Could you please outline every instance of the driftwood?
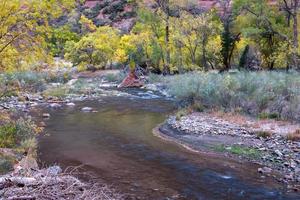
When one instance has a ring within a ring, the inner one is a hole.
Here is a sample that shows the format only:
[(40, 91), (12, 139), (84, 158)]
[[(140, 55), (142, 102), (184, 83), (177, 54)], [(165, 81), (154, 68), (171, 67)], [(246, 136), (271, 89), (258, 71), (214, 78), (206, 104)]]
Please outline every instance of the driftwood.
[[(26, 176), (22, 176), (22, 174), (16, 173), (0, 177), (0, 199), (13, 200), (24, 200), (47, 199), (58, 199), (62, 200), (66, 199), (81, 200), (89, 200), (93, 199), (106, 200), (115, 200), (124, 199), (122, 196), (113, 190), (106, 186), (98, 183), (91, 183), (93, 182), (84, 183), (75, 177), (73, 173), (76, 174), (76, 170), (71, 170), (71, 172), (66, 172), (62, 173), (59, 169), (61, 168), (57, 167), (51, 167), (47, 169), (37, 170), (32, 171), (30, 175)], [(82, 174), (78, 172), (78, 175)]]
[(36, 178), (28, 177), (0, 177), (0, 185), (5, 184), (8, 182), (11, 183), (18, 185), (33, 185), (37, 183), (37, 182)]
[(34, 196), (13, 196), (11, 197), (10, 197), (6, 200), (34, 200), (38, 199)]

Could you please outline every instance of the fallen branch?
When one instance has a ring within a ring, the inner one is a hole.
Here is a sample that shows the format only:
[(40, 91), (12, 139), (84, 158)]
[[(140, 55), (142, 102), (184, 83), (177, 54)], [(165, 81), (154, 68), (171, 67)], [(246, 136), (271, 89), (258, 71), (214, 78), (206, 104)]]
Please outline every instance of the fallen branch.
[(19, 185), (33, 185), (38, 182), (37, 181), (36, 178), (26, 177), (0, 177), (0, 184), (4, 184), (8, 182), (9, 182)]

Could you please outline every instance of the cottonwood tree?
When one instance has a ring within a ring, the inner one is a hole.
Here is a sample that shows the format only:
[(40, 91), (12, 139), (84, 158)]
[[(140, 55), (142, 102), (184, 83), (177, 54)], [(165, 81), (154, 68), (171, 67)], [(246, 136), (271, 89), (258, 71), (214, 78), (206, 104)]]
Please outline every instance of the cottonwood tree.
[[(278, 55), (283, 58), (288, 56), (287, 55), (290, 52), (287, 44), (289, 40), (288, 33), (283, 17), (278, 10), (274, 7), (268, 5), (268, 1), (254, 0), (235, 0), (233, 7), (236, 13), (239, 13), (236, 24), (238, 24), (239, 28), (243, 33), (243, 36), (252, 40), (253, 40), (258, 47), (262, 56), (262, 59), (267, 68), (270, 70), (274, 69), (276, 63), (278, 59)], [(281, 46), (287, 47), (285, 51), (286, 55), (284, 57)]]
[(298, 67), (298, 57), (297, 53), (299, 45), (298, 36), (298, 17), (299, 7), (300, 5), (299, 0), (281, 0), (281, 7), (285, 12), (286, 17), (289, 28), (291, 24), (291, 19), (293, 22), (293, 26), (292, 24), (293, 30), (293, 40), (292, 38), (293, 44), (293, 63), (295, 67)]
[(14, 68), (23, 64), (34, 61), (40, 58), (47, 58), (46, 53), (42, 50), (46, 49), (45, 38), (49, 30), (49, 26), (48, 22), (50, 18), (59, 16), (64, 11), (73, 6), (73, 1), (71, 0), (64, 1), (56, 0), (45, 1), (35, 0), (1, 0), (0, 3), (0, 69)]
[(189, 53), (184, 57), (188, 57), (190, 59), (184, 59), (192, 62), (190, 63), (185, 62), (186, 65), (198, 66), (203, 68), (205, 70), (209, 69), (208, 57), (207, 52), (207, 45), (210, 38), (211, 37), (218, 34), (220, 27), (218, 22), (212, 20), (213, 16), (212, 13), (206, 12), (208, 13), (194, 14), (194, 15), (186, 11), (182, 11), (179, 17), (174, 20), (173, 28), (175, 37), (175, 47), (179, 48), (179, 57), (180, 59), (182, 56), (180, 53), (183, 49), (184, 53), (186, 51)]
[(78, 42), (70, 41), (66, 42), (66, 51), (65, 58), (69, 60), (76, 65), (81, 69), (85, 70), (87, 68), (91, 70), (103, 69), (109, 64), (111, 64), (120, 41), (120, 36), (118, 30), (108, 26), (98, 27), (95, 32), (90, 33), (82, 37)]
[(175, 1), (169, 0), (154, 0), (156, 4), (156, 8), (155, 13), (159, 14), (159, 15), (164, 22), (165, 24), (165, 43), (166, 51), (165, 62), (163, 68), (163, 74), (170, 74), (170, 65), (171, 61), (170, 50), (170, 17), (174, 16), (176, 15), (176, 11), (174, 11), (174, 5)]

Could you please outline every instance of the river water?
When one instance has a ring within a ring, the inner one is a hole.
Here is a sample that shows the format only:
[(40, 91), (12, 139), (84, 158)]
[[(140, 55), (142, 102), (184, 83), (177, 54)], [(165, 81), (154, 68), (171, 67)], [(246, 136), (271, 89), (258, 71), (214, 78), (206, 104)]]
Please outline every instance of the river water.
[[(82, 165), (83, 169), (102, 181), (110, 185), (127, 196), (127, 199), (145, 199), (158, 200), (162, 199), (215, 200), (224, 199), (233, 200), (238, 199), (277, 200), (300, 199), (296, 194), (286, 193), (280, 184), (270, 178), (261, 178), (257, 171), (258, 166), (248, 163), (244, 163), (215, 155), (193, 153), (175, 144), (161, 140), (153, 135), (152, 129), (165, 120), (168, 114), (174, 110), (173, 101), (161, 98), (148, 98), (142, 92), (138, 92), (135, 97), (104, 97), (100, 100), (86, 101), (77, 103), (75, 107), (53, 110), (45, 108), (44, 112), (49, 112), (51, 117), (47, 122), (46, 133), (39, 137), (39, 158), (43, 164), (47, 166), (57, 164), (63, 167)], [(98, 112), (92, 113), (84, 113), (79, 110), (86, 106), (92, 107)]]

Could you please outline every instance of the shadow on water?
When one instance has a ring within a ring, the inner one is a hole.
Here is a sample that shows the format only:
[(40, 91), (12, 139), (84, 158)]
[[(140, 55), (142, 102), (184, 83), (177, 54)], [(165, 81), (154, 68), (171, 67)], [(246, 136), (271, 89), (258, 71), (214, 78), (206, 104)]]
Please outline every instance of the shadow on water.
[[(257, 166), (249, 163), (242, 163), (213, 155), (192, 153), (174, 144), (169, 143), (153, 136), (152, 129), (158, 124), (164, 121), (166, 115), (173, 110), (172, 102), (162, 99), (133, 98), (117, 97), (106, 97), (99, 101), (87, 101), (79, 103), (73, 108), (67, 108), (59, 110), (45, 110), (51, 114), (51, 118), (47, 121), (46, 134), (40, 137), (40, 160), (47, 165), (58, 164), (64, 167), (83, 164), (84, 168), (100, 178), (105, 182), (112, 185), (121, 192), (127, 194), (134, 199), (224, 199), (241, 199), (276, 200), (299, 199), (298, 194), (285, 193), (283, 188), (271, 178), (261, 178), (257, 172)], [(96, 108), (97, 113), (83, 113), (79, 109), (85, 106)]]

